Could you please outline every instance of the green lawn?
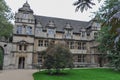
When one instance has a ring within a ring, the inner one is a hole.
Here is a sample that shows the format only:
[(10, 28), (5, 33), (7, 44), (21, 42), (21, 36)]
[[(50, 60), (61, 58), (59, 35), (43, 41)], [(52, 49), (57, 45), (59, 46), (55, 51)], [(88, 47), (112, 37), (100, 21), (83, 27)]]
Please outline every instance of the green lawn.
[(37, 72), (33, 74), (34, 80), (120, 80), (120, 72), (116, 72), (110, 69), (74, 69), (70, 70), (67, 70), (63, 72), (68, 74), (64, 75), (59, 75), (57, 76), (53, 75), (53, 76), (45, 74), (46, 72), (45, 71)]

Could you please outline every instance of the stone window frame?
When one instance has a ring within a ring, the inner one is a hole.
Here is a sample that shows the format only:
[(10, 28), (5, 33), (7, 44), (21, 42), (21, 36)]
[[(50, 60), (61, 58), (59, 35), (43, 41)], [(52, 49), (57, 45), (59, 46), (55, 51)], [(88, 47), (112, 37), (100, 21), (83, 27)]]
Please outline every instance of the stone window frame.
[(43, 28), (39, 27), (36, 28), (36, 33), (38, 33), (43, 32)]
[(19, 51), (22, 51), (22, 45), (20, 43), (19, 47)]
[(48, 36), (49, 35), (53, 35), (54, 37), (55, 33), (55, 29), (47, 29)]
[(67, 41), (67, 46), (68, 44), (69, 49), (74, 49), (75, 47), (75, 42), (73, 41)]
[(85, 55), (83, 54), (78, 54), (77, 58), (78, 56), (77, 61), (80, 62), (85, 62)]
[(80, 49), (81, 51), (82, 47), (82, 43), (81, 42), (77, 42), (77, 46), (78, 44), (77, 49)]
[(23, 27), (21, 26), (23, 25), (18, 25), (17, 28), (16, 33), (18, 34), (22, 34)]
[(86, 42), (82, 42), (78, 41), (77, 44), (77, 49), (81, 50), (85, 50), (86, 48)]
[(94, 38), (95, 40), (98, 36), (98, 32), (94, 32)]
[(26, 34), (31, 35), (32, 35), (32, 27), (30, 26), (26, 26)]
[(19, 44), (18, 46), (18, 50), (21, 51), (27, 51), (27, 49), (28, 45), (24, 44)]
[(44, 41), (42, 40), (38, 40), (38, 45), (39, 47), (43, 47), (44, 45)]
[(86, 42), (82, 42), (82, 50), (85, 50), (86, 48)]
[(82, 31), (82, 37), (85, 37), (86, 33), (85, 31)]
[(38, 63), (38, 64), (42, 64), (42, 56), (39, 52), (37, 56), (38, 60), (37, 59)]
[(47, 47), (48, 47), (49, 41), (48, 40), (44, 40), (44, 46)]

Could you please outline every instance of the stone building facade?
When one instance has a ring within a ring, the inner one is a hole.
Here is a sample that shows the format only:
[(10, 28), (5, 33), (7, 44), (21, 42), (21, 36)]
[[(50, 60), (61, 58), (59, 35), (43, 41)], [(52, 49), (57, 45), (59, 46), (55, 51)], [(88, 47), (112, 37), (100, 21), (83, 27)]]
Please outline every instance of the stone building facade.
[(100, 29), (100, 24), (95, 22), (95, 19), (92, 20), (88, 22), (65, 19), (50, 17), (34, 15), (34, 13), (29, 4), (27, 2), (21, 7), (23, 8), (19, 8), (17, 13), (15, 15), (15, 24), (13, 30), (13, 35), (12, 46), (11, 44), (12, 49), (9, 56), (7, 56), (11, 58), (8, 58), (9, 63), (3, 62), (8, 66), (4, 68), (6, 69), (10, 69), (8, 68), (16, 69), (20, 69), (22, 68), (29, 69), (34, 67), (31, 65), (39, 64), (37, 65), (42, 65), (43, 59), (41, 53), (41, 51), (45, 50), (48, 46), (49, 42), (51, 41), (54, 43), (56, 43), (60, 41), (65, 41), (68, 45), (73, 55), (74, 62), (74, 66), (77, 67), (97, 67), (101, 65), (102, 63), (99, 58), (100, 54), (96, 49), (97, 45), (98, 45), (95, 41), (96, 36), (97, 38), (97, 33)]

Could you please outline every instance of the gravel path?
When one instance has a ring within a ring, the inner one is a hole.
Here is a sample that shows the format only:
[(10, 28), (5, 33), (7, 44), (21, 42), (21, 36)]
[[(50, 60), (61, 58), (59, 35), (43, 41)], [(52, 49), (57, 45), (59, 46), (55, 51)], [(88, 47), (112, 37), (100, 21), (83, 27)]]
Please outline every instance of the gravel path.
[(33, 80), (32, 74), (38, 70), (2, 70), (4, 71), (0, 71), (0, 80)]

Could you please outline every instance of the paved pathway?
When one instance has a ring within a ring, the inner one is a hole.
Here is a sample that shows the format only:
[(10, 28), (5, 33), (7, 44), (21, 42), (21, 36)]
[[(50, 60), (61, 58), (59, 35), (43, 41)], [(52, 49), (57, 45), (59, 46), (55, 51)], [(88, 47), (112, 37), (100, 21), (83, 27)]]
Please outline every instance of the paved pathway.
[(0, 71), (0, 80), (33, 80), (32, 74), (38, 70), (2, 70), (4, 71)]

